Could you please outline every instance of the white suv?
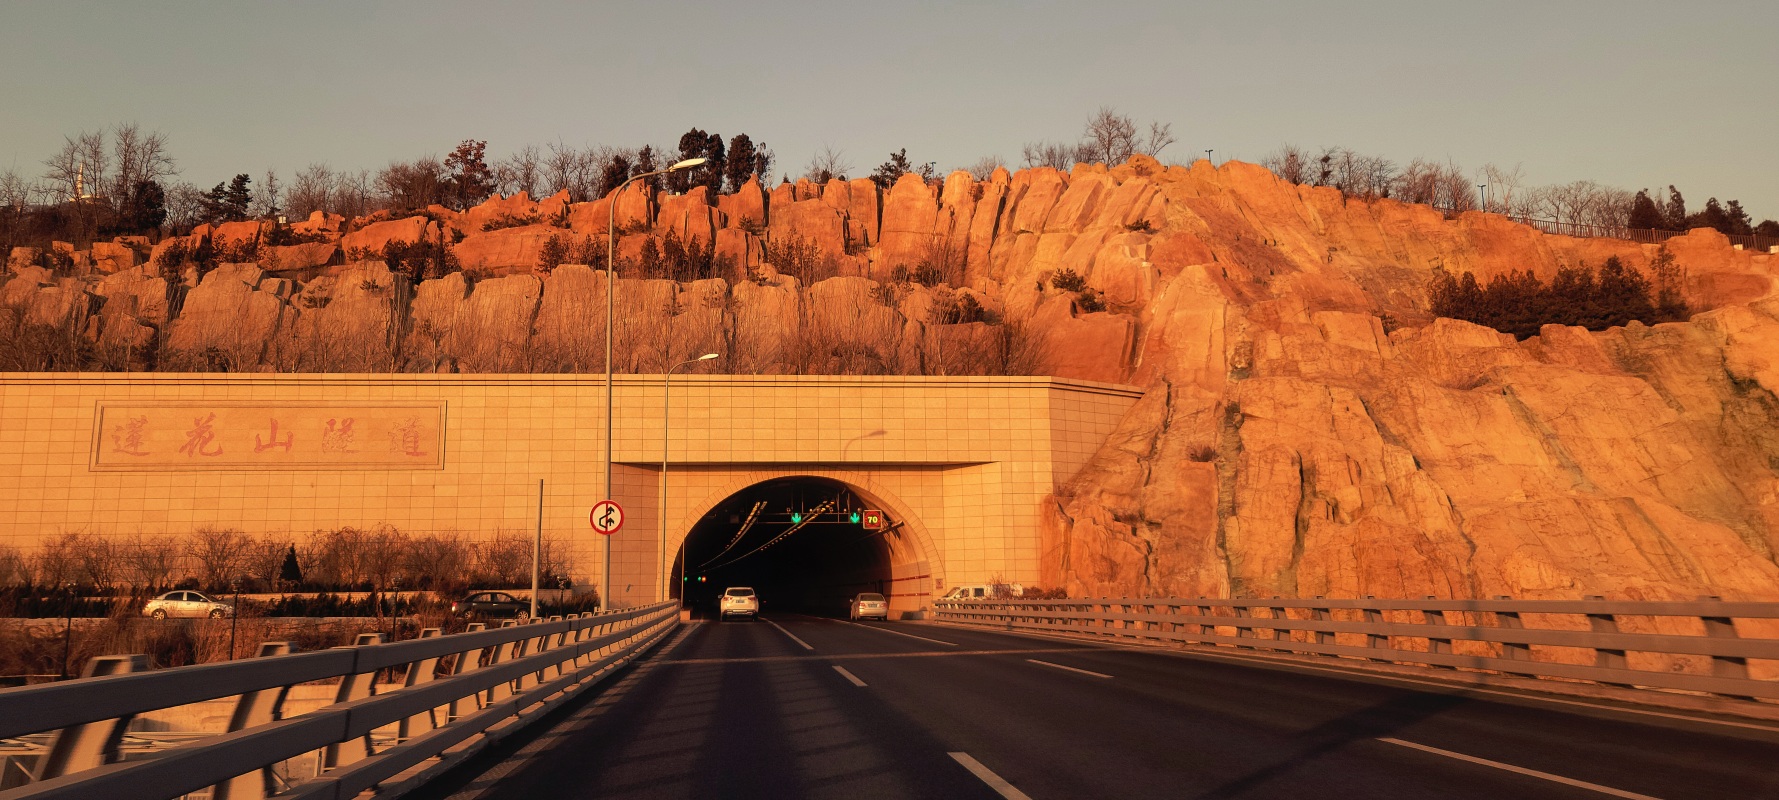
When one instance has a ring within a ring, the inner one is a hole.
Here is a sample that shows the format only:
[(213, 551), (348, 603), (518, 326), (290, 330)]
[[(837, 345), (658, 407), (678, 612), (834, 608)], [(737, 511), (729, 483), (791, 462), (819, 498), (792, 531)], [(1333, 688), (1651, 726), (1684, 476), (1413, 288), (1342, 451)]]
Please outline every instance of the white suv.
[(732, 615), (747, 615), (750, 619), (756, 617), (759, 610), (759, 604), (758, 599), (753, 589), (748, 587), (731, 587), (726, 589), (720, 599), (719, 606), (719, 616), (720, 620), (726, 620)]

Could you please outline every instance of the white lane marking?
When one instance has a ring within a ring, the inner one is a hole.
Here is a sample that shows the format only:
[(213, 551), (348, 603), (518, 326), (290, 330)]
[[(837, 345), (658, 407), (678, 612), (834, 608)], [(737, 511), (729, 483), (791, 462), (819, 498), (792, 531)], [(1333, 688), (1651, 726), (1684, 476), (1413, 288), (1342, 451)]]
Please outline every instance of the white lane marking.
[(765, 622), (784, 634), (806, 650), (814, 650), (812, 646), (772, 621), (761, 617), (761, 621)]
[(1485, 694), (1523, 701), (1527, 704), (1553, 704), (1574, 706), (1602, 712), (1629, 714), (1779, 733), (1779, 727), (1769, 724), (1743, 722), (1613, 705), (1607, 705), (1572, 699), (1488, 688), (1482, 685), (1419, 679), (1414, 677), (1385, 672), (1369, 672), (1354, 668), (1323, 666), (1253, 654), (1221, 654), (1198, 650), (1166, 650), (1156, 646), (1092, 640), (1081, 637), (1022, 631), (990, 630), (940, 622), (920, 622), (915, 624), (964, 630), (975, 630), (1009, 636), (1071, 642), (1101, 649), (1114, 649), (1194, 660), (1219, 660), (1292, 672), (1320, 672), (1355, 680), (1397, 683), (1432, 687), (1454, 695)]
[(838, 665), (833, 665), (833, 669), (857, 687), (865, 687), (866, 683), (849, 671)]
[(916, 635), (894, 630), (884, 627), (873, 626), (855, 622), (843, 621), (848, 624), (893, 634), (946, 646), (958, 646), (957, 643), (944, 641)]
[(1379, 741), (1409, 748), (1454, 759), (1498, 769), (1570, 786), (1589, 790), (1606, 795), (1633, 800), (1660, 800), (1651, 796), (1617, 789), (1509, 764), (1388, 737), (1378, 737)]
[(1108, 679), (1115, 677), (1107, 674), (1085, 670), (1045, 661), (1034, 659), (1026, 659), (1028, 662), (1091, 676)]
[(1031, 800), (1030, 797), (1016, 788), (965, 752), (950, 752), (951, 757), (1007, 800)]

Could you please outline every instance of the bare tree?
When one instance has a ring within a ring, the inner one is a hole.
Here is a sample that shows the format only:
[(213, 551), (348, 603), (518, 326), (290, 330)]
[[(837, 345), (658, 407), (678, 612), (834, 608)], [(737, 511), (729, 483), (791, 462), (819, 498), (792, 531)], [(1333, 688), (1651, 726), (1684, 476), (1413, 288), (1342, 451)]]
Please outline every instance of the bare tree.
[(202, 221), (206, 212), (205, 192), (189, 182), (181, 181), (165, 188), (167, 216), (164, 223), (171, 229), (189, 229)]
[(239, 530), (204, 526), (197, 529), (186, 542), (186, 554), (195, 562), (204, 585), (212, 588), (224, 586), (239, 576), (252, 543), (251, 539)]
[(180, 545), (172, 536), (135, 534), (126, 540), (125, 551), (134, 586), (149, 590), (170, 585), (180, 560)]
[(1157, 158), (1164, 149), (1177, 141), (1171, 132), (1171, 123), (1163, 123), (1151, 121), (1146, 135), (1138, 146), (1137, 151), (1149, 156)]
[(109, 190), (114, 202), (120, 202), (131, 195), (139, 182), (160, 181), (178, 174), (177, 164), (169, 152), (166, 134), (157, 131), (145, 133), (135, 122), (116, 125), (112, 134), (112, 152), (116, 167)]
[(102, 589), (109, 589), (116, 585), (124, 564), (123, 554), (115, 541), (109, 537), (96, 534), (68, 534), (68, 544), (78, 561), (81, 577), (93, 586)]
[(328, 212), (332, 211), (338, 189), (339, 177), (325, 163), (312, 163), (299, 172), (288, 194), (286, 203), (289, 215), (296, 219), (305, 219), (314, 211)]
[(502, 195), (509, 196), (522, 192), (536, 199), (542, 175), (543, 153), (536, 145), (527, 145), (497, 163), (494, 169), (499, 191)]
[(393, 525), (382, 524), (366, 532), (364, 539), (363, 560), (364, 570), (374, 589), (386, 590), (402, 577), (407, 553), (408, 537)]
[(486, 579), (504, 587), (516, 587), (527, 581), (530, 573), (531, 549), (530, 537), (518, 532), (501, 530), (496, 532), (491, 539), (483, 543), (478, 553), (477, 569)]
[(851, 169), (853, 165), (844, 157), (844, 152), (824, 143), (821, 149), (813, 154), (807, 166), (803, 177), (816, 182), (825, 182), (837, 177), (844, 177)]
[(1124, 163), (1133, 154), (1137, 152), (1139, 137), (1137, 125), (1133, 118), (1119, 113), (1110, 106), (1102, 106), (1085, 124), (1083, 135), (1083, 144), (1089, 160), (1101, 162), (1111, 166)]
[(30, 574), (27, 561), (17, 547), (9, 545), (0, 545), (0, 588), (18, 586), (29, 582)]
[(1005, 162), (997, 156), (984, 156), (966, 168), (976, 181), (986, 181), (991, 178), (995, 170), (1005, 168)]
[(469, 579), (473, 558), (472, 551), (455, 530), (413, 538), (406, 549), (404, 568), (417, 587), (429, 588), (435, 591), (446, 591), (463, 586)]
[(1293, 184), (1302, 184), (1308, 182), (1308, 157), (1302, 149), (1294, 144), (1286, 143), (1277, 150), (1262, 158), (1261, 164), (1280, 178)]
[(268, 169), (261, 184), (254, 189), (250, 215), (259, 218), (274, 217), (282, 211), (283, 186), (274, 169)]
[(1071, 169), (1077, 163), (1093, 160), (1083, 145), (1044, 141), (1026, 143), (1022, 148), (1023, 166), (1027, 168), (1048, 167), (1064, 171)]
[(65, 534), (57, 538), (45, 540), (40, 546), (33, 560), (36, 585), (47, 588), (58, 588), (74, 582), (79, 576), (79, 563), (77, 554), (72, 545), (78, 541), (77, 534)]
[(1478, 182), (1487, 186), (1488, 206), (1482, 210), (1513, 214), (1519, 213), (1524, 177), (1522, 165), (1516, 164), (1510, 169), (1492, 164), (1485, 164), (1477, 173)]

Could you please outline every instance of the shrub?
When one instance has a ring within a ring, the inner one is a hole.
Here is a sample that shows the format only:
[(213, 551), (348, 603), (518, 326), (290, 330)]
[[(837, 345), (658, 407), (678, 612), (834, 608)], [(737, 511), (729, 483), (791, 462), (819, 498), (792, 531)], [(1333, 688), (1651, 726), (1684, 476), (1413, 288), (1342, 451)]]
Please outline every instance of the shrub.
[(1215, 461), (1218, 456), (1218, 452), (1217, 448), (1207, 445), (1201, 445), (1190, 450), (1188, 456), (1190, 461), (1201, 463), (1206, 463)]
[[(572, 246), (568, 238), (560, 235), (552, 234), (539, 250), (537, 270), (546, 274), (550, 273), (570, 256)], [(484, 226), (485, 231), (490, 229)]]
[(524, 214), (515, 214), (503, 213), (482, 225), (483, 232), (540, 224), (544, 220), (538, 213)]
[[(1651, 324), (1685, 318), (1686, 308), (1679, 300), (1678, 288), (1666, 288), (1660, 293), (1665, 301), (1660, 309), (1651, 295), (1652, 283), (1637, 270), (1626, 266), (1616, 257), (1610, 257), (1596, 273), (1585, 264), (1560, 268), (1548, 286), (1529, 270), (1498, 275), (1484, 288), (1468, 271), (1459, 279), (1441, 270), (1434, 276), (1429, 293), (1431, 312), (1438, 316), (1482, 324), (1522, 340), (1538, 334), (1542, 325), (1555, 324), (1602, 330), (1638, 321)], [(1659, 264), (1665, 287), (1675, 287), (1678, 279), (1670, 262)]]
[(1091, 289), (1086, 289), (1078, 293), (1076, 300), (1076, 306), (1082, 313), (1092, 313), (1106, 311), (1106, 306), (1099, 294)]
[(1063, 268), (1052, 275), (1051, 286), (1057, 290), (1069, 292), (1081, 292), (1087, 289), (1087, 285), (1085, 279), (1070, 268)]

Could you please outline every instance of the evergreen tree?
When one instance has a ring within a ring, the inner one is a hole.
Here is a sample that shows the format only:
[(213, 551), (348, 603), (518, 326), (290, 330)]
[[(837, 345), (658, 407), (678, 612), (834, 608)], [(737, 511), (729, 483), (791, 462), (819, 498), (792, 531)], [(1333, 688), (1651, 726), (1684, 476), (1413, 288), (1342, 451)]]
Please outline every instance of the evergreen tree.
[(445, 189), (447, 203), (455, 210), (463, 210), (480, 203), (492, 194), (497, 185), (493, 172), (485, 160), (486, 141), (464, 140), (443, 162), (448, 172)]
[[(631, 176), (643, 175), (659, 169), (652, 146), (645, 145), (637, 151), (636, 160), (630, 171)], [(651, 195), (659, 188), (661, 178), (657, 177), (643, 179)]]
[(713, 196), (722, 193), (726, 163), (726, 157), (723, 139), (719, 134), (712, 133), (707, 136), (704, 149), (701, 155), (707, 160), (704, 164), (692, 170), (692, 185), (706, 185)]
[[(702, 129), (693, 128), (679, 138), (676, 162), (683, 161), (705, 156), (709, 136)], [(687, 170), (668, 174), (665, 181), (667, 190), (676, 194), (681, 194), (688, 191), (693, 182), (691, 172)]]
[(724, 163), (724, 170), (728, 192), (732, 193), (739, 190), (753, 174), (757, 154), (750, 137), (746, 133), (736, 135), (730, 140), (727, 157)]
[(1688, 216), (1684, 199), (1675, 186), (1671, 185), (1668, 187), (1669, 199), (1664, 212), (1666, 223), (1664, 227), (1671, 230), (1685, 230)]
[(225, 183), (220, 182), (203, 196), (202, 201), (204, 208), (205, 221), (213, 223), (244, 220), (248, 218), (248, 211), (251, 201), (250, 176), (246, 174), (237, 174), (232, 181)]
[(890, 159), (879, 166), (869, 178), (882, 190), (887, 192), (901, 176), (911, 171), (912, 167), (906, 156), (906, 148), (890, 154)]
[(1646, 190), (1639, 190), (1633, 199), (1627, 222), (1627, 227), (1633, 229), (1661, 229), (1666, 227), (1666, 221), (1662, 210), (1650, 197)]
[(1751, 218), (1741, 206), (1738, 200), (1731, 199), (1726, 205), (1725, 214), (1728, 227), (1724, 232), (1733, 235), (1750, 235), (1753, 231)]
[(608, 196), (633, 175), (632, 168), (631, 161), (621, 154), (613, 156), (610, 161), (603, 169), (599, 186), (599, 196), (604, 197)]
[(294, 546), (292, 544), (288, 549), (279, 571), (278, 579), (282, 582), (292, 585), (300, 584), (304, 579)]

